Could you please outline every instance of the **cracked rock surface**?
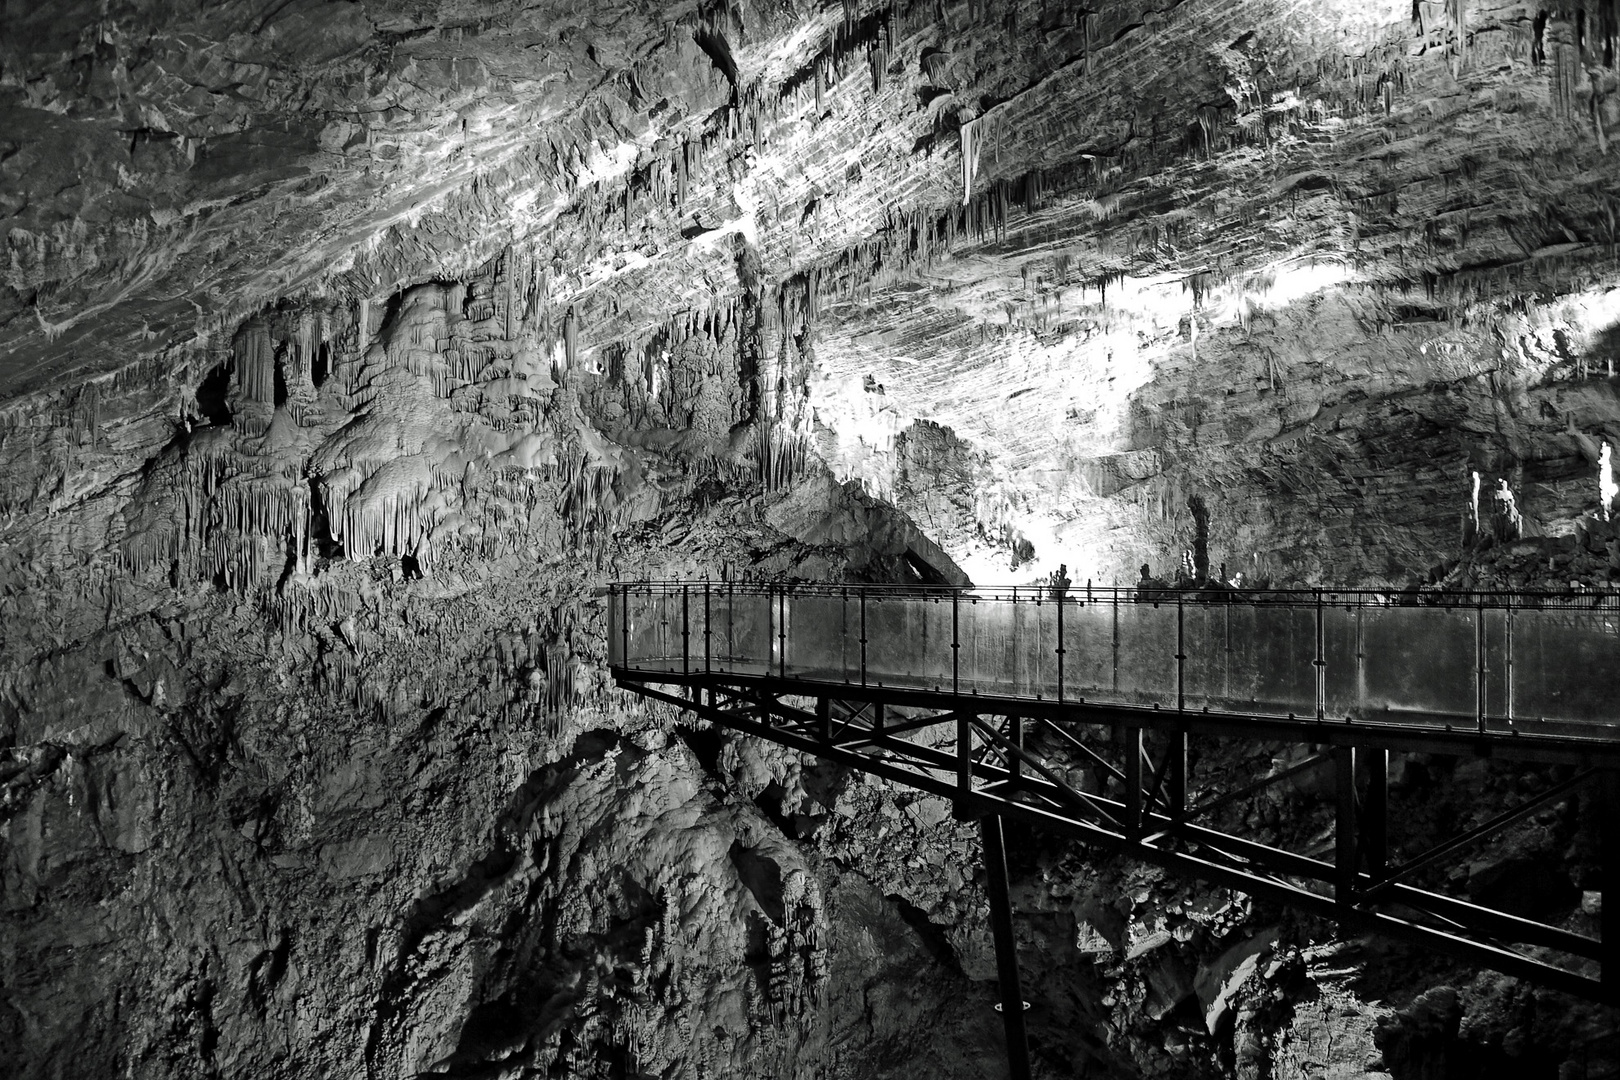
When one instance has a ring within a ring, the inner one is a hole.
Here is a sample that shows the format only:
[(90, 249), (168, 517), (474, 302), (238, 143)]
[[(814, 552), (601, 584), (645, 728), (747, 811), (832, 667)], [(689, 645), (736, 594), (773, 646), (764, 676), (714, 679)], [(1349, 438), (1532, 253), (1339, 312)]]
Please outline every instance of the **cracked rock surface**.
[[(1253, 0), (1132, 0), (1095, 9), (1048, 0), (531, 0), (71, 0), (0, 8), (0, 1053), (19, 1076), (988, 1077), (1004, 1068), (977, 832), (938, 801), (717, 731), (610, 686), (602, 588), (617, 577), (913, 583), (1133, 581), (1142, 562), (1168, 577), (1195, 543), (1194, 505), (1207, 507), (1210, 566), (1270, 584), (1611, 589), (1620, 575), (1620, 535), (1598, 506), (1603, 448), (1620, 444), (1619, 6)], [(1015, 832), (1014, 901), (1039, 1075), (1286, 1078), (1616, 1075), (1613, 1013), (1304, 919), (1236, 894)], [(1596, 810), (1584, 796), (1549, 806), (1430, 884), (1592, 931)], [(1559, 779), (1546, 770), (1412, 756), (1391, 780), (1413, 851)], [(1319, 775), (1224, 808), (1226, 826), (1312, 850), (1332, 821)], [(1472, 474), (1516, 493), (1524, 535), (1488, 543), (1469, 527)], [(1212, 784), (1294, 764), (1290, 747), (1200, 748)]]

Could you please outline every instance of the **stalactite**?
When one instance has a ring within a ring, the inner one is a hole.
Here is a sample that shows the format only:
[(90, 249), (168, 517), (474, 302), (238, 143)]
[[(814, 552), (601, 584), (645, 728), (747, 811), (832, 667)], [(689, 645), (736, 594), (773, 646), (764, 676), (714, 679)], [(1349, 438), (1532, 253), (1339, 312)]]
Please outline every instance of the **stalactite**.
[(979, 150), (975, 129), (977, 121), (970, 119), (962, 121), (959, 131), (961, 158), (962, 198), (963, 206), (967, 206), (971, 199), (973, 183), (977, 171)]
[(234, 358), (236, 379), (242, 392), (250, 401), (269, 404), (274, 402), (274, 352), (268, 326), (262, 319), (252, 319), (243, 325), (234, 342)]
[(1468, 37), (1466, 0), (1446, 0), (1446, 16), (1453, 38), (1454, 70), (1460, 70), (1467, 65), (1469, 45)]

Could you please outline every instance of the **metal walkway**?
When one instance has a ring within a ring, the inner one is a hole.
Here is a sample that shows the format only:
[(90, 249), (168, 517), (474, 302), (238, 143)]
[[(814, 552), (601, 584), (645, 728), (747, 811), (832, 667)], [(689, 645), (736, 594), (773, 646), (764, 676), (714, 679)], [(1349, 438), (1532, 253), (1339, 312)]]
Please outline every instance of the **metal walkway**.
[[(610, 663), (619, 685), (719, 724), (952, 799), (959, 817), (982, 819), (1004, 1001), (1021, 1003), (1013, 962), (1000, 818), (1013, 818), (1178, 871), (1337, 919), (1343, 926), (1415, 940), (1473, 963), (1585, 996), (1620, 1003), (1620, 905), (1604, 905), (1601, 939), (1444, 893), (1434, 872), (1494, 835), (1586, 786), (1606, 802), (1605, 823), (1620, 811), (1620, 597), (1588, 595), (1398, 594), (1353, 591), (1249, 592), (982, 590), (692, 583), (619, 583), (610, 593)], [(1389, 756), (1392, 750), (1519, 759), (1557, 765), (1550, 786), (1463, 834), (1396, 863), (1389, 811)], [(1213, 826), (1222, 809), (1309, 770), (1331, 771), (1336, 811), (1331, 853), (1286, 851)], [(1304, 761), (1231, 790), (1204, 790), (1188, 739), (1262, 739), (1310, 748)], [(1015, 1077), (1025, 1076), (1021, 1007), (1003, 1009)], [(1620, 826), (1602, 839), (1604, 894), (1620, 865)]]

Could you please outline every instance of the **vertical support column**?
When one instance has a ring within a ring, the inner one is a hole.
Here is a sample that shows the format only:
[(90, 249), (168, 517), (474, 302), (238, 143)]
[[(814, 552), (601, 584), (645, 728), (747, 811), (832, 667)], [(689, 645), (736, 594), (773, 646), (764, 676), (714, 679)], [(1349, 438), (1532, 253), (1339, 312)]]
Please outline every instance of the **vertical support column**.
[(690, 632), (690, 608), (689, 585), (682, 584), (682, 673), (690, 674), (691, 667)]
[(1482, 736), (1486, 731), (1487, 699), (1487, 673), (1486, 642), (1483, 595), (1476, 598), (1475, 622), (1476, 634), (1476, 696), (1477, 730)]
[(886, 723), (885, 706), (883, 702), (873, 702), (872, 707), (873, 711), (872, 730), (879, 732), (883, 731)]
[(785, 678), (787, 611), (787, 591), (785, 587), (778, 590), (778, 602), (779, 606), (778, 619), (778, 650), (779, 676)]
[(775, 607), (774, 586), (767, 586), (765, 597), (766, 601), (765, 606), (767, 617), (765, 640), (766, 651), (763, 674), (767, 678), (772, 674), (774, 645), (776, 641), (775, 620)]
[(1012, 925), (1002, 818), (996, 814), (988, 814), (980, 821), (986, 876), (986, 882), (997, 961), (1001, 1008), (1007, 1045), (1010, 1080), (1029, 1080), (1031, 1075), (1016, 951), (1016, 940)]
[(1124, 788), (1125, 824), (1127, 835), (1134, 837), (1141, 835), (1143, 824), (1143, 731), (1141, 727), (1126, 725), (1117, 729), (1122, 736), (1124, 757)]
[(815, 709), (817, 725), (817, 737), (823, 744), (830, 744), (832, 740), (830, 708), (830, 698), (822, 696), (816, 699)]
[(706, 673), (712, 671), (712, 606), (711, 599), (712, 593), (710, 583), (706, 580), (703, 587), (704, 628), (703, 632), (704, 644), (704, 669)]
[(967, 713), (959, 713), (957, 719), (957, 785), (956, 816), (964, 820), (968, 819), (971, 815), (972, 777), (972, 734), (971, 719)]
[(1169, 734), (1170, 744), (1167, 750), (1168, 755), (1166, 781), (1169, 814), (1174, 822), (1183, 822), (1186, 817), (1188, 777), (1188, 735), (1184, 726)]
[(1599, 778), (1600, 789), (1601, 861), (1599, 884), (1602, 907), (1600, 918), (1601, 950), (1601, 984), (1605, 999), (1609, 1004), (1620, 1006), (1620, 770), (1611, 768), (1603, 770)]
[(1359, 752), (1367, 768), (1368, 783), (1362, 818), (1361, 848), (1364, 855), (1363, 861), (1373, 882), (1381, 880), (1387, 868), (1388, 838), (1388, 775), (1389, 751), (1385, 748), (1363, 749)]
[(1342, 915), (1347, 914), (1354, 905), (1357, 868), (1357, 853), (1355, 793), (1356, 751), (1354, 747), (1338, 746), (1333, 749), (1336, 784), (1335, 851), (1335, 872), (1334, 889), (1335, 901)]

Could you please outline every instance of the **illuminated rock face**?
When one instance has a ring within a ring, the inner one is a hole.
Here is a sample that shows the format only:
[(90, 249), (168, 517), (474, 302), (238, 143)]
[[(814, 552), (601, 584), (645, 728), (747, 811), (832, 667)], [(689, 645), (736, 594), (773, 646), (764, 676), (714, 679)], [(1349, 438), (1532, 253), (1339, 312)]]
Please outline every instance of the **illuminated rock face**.
[[(1170, 573), (1194, 544), (1193, 500), (1208, 508), (1210, 568), (1274, 583), (1402, 584), (1459, 555), (1473, 478), (1513, 490), (1528, 536), (1449, 571), (1452, 583), (1601, 585), (1620, 572), (1598, 470), (1620, 433), (1618, 9), (1260, 0), (1082, 6), (1033, 0), (814, 4), (132, 3), (8, 5), (0, 19), (0, 209), (7, 241), (0, 315), (0, 1045), (25, 1075), (761, 1075), (979, 1075), (997, 1068), (987, 946), (972, 834), (928, 802), (676, 723), (607, 686), (600, 589), (614, 575), (1025, 582), (1066, 565), (1075, 585)], [(1588, 1014), (1554, 1023), (1521, 986), (1399, 963), (1402, 990), (1373, 1007), (1309, 946), (1256, 960), (1273, 915), (1227, 895), (1050, 850), (1029, 852), (1019, 898), (1049, 1069), (1304, 1076), (1488, 1059), (1561, 1060)], [(1309, 792), (1237, 808), (1251, 825), (1306, 839), (1324, 807)], [(1410, 780), (1495, 799), (1525, 778), (1413, 763)], [(1481, 862), (1482, 883), (1559, 862), (1551, 828)]]

